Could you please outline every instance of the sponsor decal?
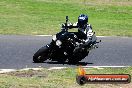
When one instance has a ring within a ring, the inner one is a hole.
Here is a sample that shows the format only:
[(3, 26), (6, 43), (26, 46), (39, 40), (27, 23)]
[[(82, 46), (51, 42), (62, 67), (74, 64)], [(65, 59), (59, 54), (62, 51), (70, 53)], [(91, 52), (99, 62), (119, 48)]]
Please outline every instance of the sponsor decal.
[(78, 70), (78, 75), (76, 76), (76, 80), (79, 85), (82, 85), (86, 83), (130, 83), (131, 79), (131, 76), (128, 74), (86, 74), (86, 71), (80, 66)]

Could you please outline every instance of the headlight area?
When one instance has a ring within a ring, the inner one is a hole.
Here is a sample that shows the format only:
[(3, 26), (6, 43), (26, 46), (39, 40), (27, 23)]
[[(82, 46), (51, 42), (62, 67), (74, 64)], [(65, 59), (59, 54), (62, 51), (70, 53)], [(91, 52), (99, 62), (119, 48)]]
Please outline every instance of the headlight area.
[(55, 42), (57, 40), (56, 35), (53, 35), (52, 38)]
[(57, 40), (56, 43), (57, 46), (59, 46), (63, 43), (59, 40)]

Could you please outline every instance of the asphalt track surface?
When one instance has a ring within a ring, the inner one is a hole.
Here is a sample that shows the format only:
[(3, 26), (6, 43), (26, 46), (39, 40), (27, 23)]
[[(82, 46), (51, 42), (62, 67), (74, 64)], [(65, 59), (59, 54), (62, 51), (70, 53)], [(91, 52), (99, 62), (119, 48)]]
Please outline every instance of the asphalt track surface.
[(32, 58), (33, 54), (41, 47), (51, 42), (52, 37), (50, 36), (42, 37), (44, 36), (31, 36), (5, 35), (0, 35), (0, 69), (18, 69), (27, 68), (46, 67), (75, 67), (79, 65), (88, 66), (131, 66), (132, 64), (132, 38), (130, 37), (98, 37), (98, 40), (102, 39), (101, 40), (103, 41), (99, 44), (99, 48), (96, 49), (91, 51), (87, 57), (79, 63), (77, 64), (70, 64), (66, 63), (62, 64), (60, 63), (47, 61), (43, 63), (33, 63)]

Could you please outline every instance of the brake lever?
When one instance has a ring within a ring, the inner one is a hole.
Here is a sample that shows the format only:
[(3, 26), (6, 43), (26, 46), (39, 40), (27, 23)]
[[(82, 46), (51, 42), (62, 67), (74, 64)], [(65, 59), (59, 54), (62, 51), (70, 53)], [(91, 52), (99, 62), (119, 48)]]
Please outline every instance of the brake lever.
[(97, 42), (95, 43), (98, 43), (103, 42), (100, 40)]

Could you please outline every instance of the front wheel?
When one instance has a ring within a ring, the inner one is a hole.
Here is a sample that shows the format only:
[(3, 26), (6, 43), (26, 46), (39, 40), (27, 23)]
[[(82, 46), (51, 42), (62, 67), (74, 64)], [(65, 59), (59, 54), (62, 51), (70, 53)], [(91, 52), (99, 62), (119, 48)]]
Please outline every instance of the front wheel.
[(46, 60), (47, 60), (48, 56), (48, 46), (47, 48), (46, 46), (41, 48), (34, 54), (33, 59), (34, 63), (41, 63)]

